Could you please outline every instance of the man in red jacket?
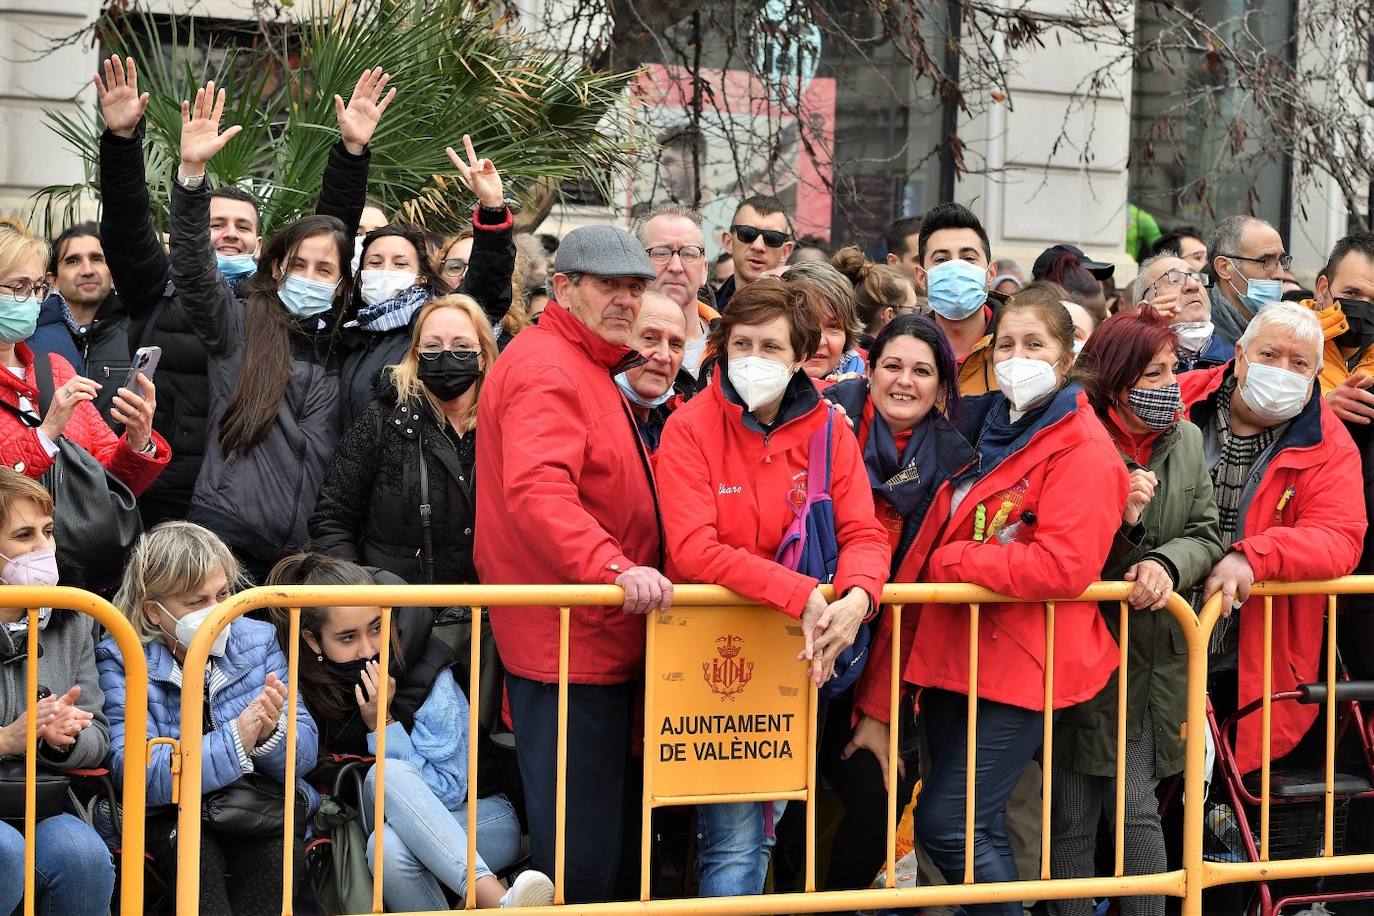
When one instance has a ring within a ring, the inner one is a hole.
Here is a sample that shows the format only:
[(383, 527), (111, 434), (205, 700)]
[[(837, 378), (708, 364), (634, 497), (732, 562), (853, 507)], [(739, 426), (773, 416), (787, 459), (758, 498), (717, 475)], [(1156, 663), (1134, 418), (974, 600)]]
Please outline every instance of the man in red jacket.
[[(1322, 367), (1323, 330), (1314, 313), (1298, 303), (1277, 302), (1263, 307), (1249, 323), (1236, 346), (1236, 359), (1224, 366), (1184, 374), (1179, 378), (1190, 419), (1201, 429), (1216, 496), (1221, 534), (1228, 549), (1203, 586), (1204, 598), (1221, 592), (1225, 615), (1213, 629), (1209, 655), (1209, 688), (1219, 717), (1260, 698), (1264, 688), (1262, 602), (1248, 599), (1253, 582), (1319, 580), (1349, 575), (1358, 561), (1366, 526), (1360, 457), (1348, 433), (1314, 385)], [(1273, 601), (1273, 692), (1290, 690), (1317, 677), (1323, 637), (1324, 596), (1276, 597)], [(1243, 772), (1258, 768), (1264, 754), (1275, 760), (1293, 750), (1318, 714), (1317, 706), (1283, 703), (1273, 705), (1271, 747), (1260, 748), (1260, 713), (1242, 719), (1237, 738), (1237, 757)]]
[[(520, 334), (495, 363), (478, 399), (477, 508), (474, 559), (481, 581), (488, 584), (617, 584), (626, 590), (623, 608), (573, 607), (569, 641), (565, 899), (571, 903), (609, 900), (615, 891), (622, 839), (622, 815), (634, 709), (643, 668), (646, 613), (670, 607), (673, 585), (664, 577), (661, 526), (648, 454), (614, 378), (643, 359), (627, 347), (647, 282), (656, 276), (643, 247), (628, 233), (610, 226), (590, 226), (571, 231), (558, 248), (550, 300), (538, 325)], [(524, 790), (534, 867), (554, 874), (556, 758), (559, 663), (559, 609), (549, 606), (491, 608), (492, 629), (508, 676), (506, 684)]]

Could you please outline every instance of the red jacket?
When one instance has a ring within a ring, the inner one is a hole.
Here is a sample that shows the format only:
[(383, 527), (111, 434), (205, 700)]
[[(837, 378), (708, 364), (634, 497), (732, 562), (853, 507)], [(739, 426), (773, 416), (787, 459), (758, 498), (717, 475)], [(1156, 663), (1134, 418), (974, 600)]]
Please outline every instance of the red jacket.
[[(912, 546), (900, 565), (896, 582), (966, 582), (1016, 597), (1038, 601), (1077, 595), (1100, 576), (1122, 518), (1127, 492), (1127, 473), (1108, 434), (1081, 392), (1061, 394), (1050, 410), (1059, 412), (1030, 441), (975, 483), (951, 516), (952, 480), (941, 487)], [(1044, 607), (1040, 604), (987, 604), (980, 606), (978, 697), (1033, 710), (1043, 710), (1046, 636)], [(929, 604), (904, 608), (902, 633), (905, 682), (968, 694), (969, 605)], [(1094, 602), (1067, 602), (1055, 604), (1055, 646), (1054, 709), (1066, 708), (1097, 695), (1117, 665), (1118, 650)], [(891, 639), (890, 615), (886, 615), (860, 684), (857, 703), (863, 713), (888, 722)], [(1017, 505), (1006, 524), (1021, 523), (1010, 544), (995, 537), (974, 541), (976, 507), (983, 504), (989, 526), (1006, 499)], [(997, 393), (965, 402), (965, 409), (984, 414), (1003, 397)]]
[[(1366, 525), (1361, 458), (1347, 430), (1326, 404), (1318, 387), (1304, 408), (1280, 438), (1248, 506), (1242, 506), (1243, 532), (1231, 549), (1243, 552), (1253, 569), (1255, 582), (1320, 580), (1350, 575), (1360, 558)], [(1326, 598), (1320, 595), (1274, 597), (1273, 602), (1273, 692), (1285, 691), (1316, 680), (1322, 652)], [(1237, 703), (1242, 706), (1261, 698), (1263, 687), (1263, 598), (1251, 598), (1241, 609)], [(1184, 401), (1193, 422), (1203, 430), (1209, 463), (1213, 461), (1211, 430), (1216, 409), (1230, 409), (1210, 399), (1232, 371), (1230, 364), (1183, 374), (1180, 379)], [(1272, 705), (1271, 760), (1292, 751), (1318, 716), (1319, 706), (1286, 702)], [(1237, 758), (1243, 772), (1260, 767), (1261, 714), (1257, 711), (1240, 722), (1237, 738)]]
[[(607, 343), (562, 307), (550, 302), (539, 325), (522, 332), (507, 348), (484, 381), (479, 398), (476, 465), (477, 491), (474, 562), (484, 584), (609, 584), (632, 566), (661, 567), (661, 538), (655, 493), (647, 456), (626, 403), (613, 380), (613, 368), (634, 351)], [(574, 607), (570, 634), (569, 677), (573, 683), (612, 684), (634, 680), (642, 674), (645, 618), (604, 607)], [(559, 611), (553, 606), (491, 608), (493, 630), (504, 666), (518, 676), (549, 683), (558, 681)]]
[[(724, 391), (719, 371), (709, 389), (687, 403), (669, 418), (656, 459), (657, 478), (665, 511), (664, 524), (671, 579), (721, 585), (797, 618), (818, 581), (781, 565), (773, 559), (795, 515), (791, 505), (806, 503), (810, 437), (824, 424), (829, 410), (803, 372), (793, 377), (782, 422), (766, 436)], [(859, 447), (846, 421), (838, 417), (832, 425), (831, 496), (835, 514), (839, 556), (835, 585), (838, 595), (858, 586), (877, 608), (891, 559), (887, 535), (876, 517), (868, 478)]]
[[(74, 410), (64, 431), (65, 438), (82, 446), (137, 496), (149, 487), (168, 464), (172, 453), (169, 444), (154, 430), (151, 435), (157, 451), (153, 456), (139, 454), (129, 447), (126, 436), (116, 436), (92, 403), (83, 401)], [(37, 430), (30, 428), (9, 410), (0, 410), (0, 463), (32, 478), (40, 478), (54, 462), (41, 444)], [(11, 405), (18, 406), (21, 395), (29, 400), (32, 409), (37, 415), (39, 399), (35, 375), (33, 353), (27, 344), (20, 342), (14, 350), (24, 366), (23, 382), (8, 370), (0, 371), (0, 398)], [(77, 374), (71, 364), (57, 353), (50, 353), (49, 358), (55, 391)]]

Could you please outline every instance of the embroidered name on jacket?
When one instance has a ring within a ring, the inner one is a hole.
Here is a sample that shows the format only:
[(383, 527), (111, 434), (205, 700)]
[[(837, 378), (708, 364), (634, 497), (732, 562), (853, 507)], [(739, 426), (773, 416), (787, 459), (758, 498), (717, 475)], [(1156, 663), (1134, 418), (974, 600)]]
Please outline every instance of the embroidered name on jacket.
[(890, 491), (903, 484), (909, 482), (920, 482), (920, 475), (918, 467), (914, 465), (900, 471), (883, 484)]
[(736, 495), (742, 493), (742, 486), (728, 486), (723, 483), (719, 484), (718, 495)]

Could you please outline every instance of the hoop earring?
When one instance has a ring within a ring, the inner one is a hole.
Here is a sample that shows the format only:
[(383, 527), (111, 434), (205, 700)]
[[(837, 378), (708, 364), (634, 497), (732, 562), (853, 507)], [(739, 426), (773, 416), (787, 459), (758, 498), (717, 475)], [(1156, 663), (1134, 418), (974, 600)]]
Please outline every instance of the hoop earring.
[(322, 663), (324, 660), (324, 658), (322, 654), (317, 654), (317, 661)]

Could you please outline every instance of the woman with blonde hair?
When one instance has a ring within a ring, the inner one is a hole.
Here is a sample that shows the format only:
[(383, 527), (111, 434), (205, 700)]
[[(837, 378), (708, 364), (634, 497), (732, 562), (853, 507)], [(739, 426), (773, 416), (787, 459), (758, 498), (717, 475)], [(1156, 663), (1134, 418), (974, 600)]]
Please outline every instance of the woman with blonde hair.
[[(241, 616), (228, 624), (211, 643), (205, 673), (205, 716), (201, 741), (203, 819), (199, 860), (201, 913), (268, 914), (280, 899), (280, 873), (259, 867), (262, 862), (281, 862), (288, 853), (280, 831), (263, 835), (245, 831), (242, 824), (209, 815), (211, 796), (228, 788), (240, 805), (247, 797), (280, 807), (287, 760), (287, 660), (271, 624)], [(219, 604), (227, 600), (242, 580), (239, 564), (226, 544), (208, 529), (186, 521), (169, 521), (144, 534), (135, 545), (114, 603), (131, 622), (144, 645), (149, 679), (147, 734), (125, 735), (127, 669), (117, 644), (108, 637), (96, 647), (96, 661), (110, 732), (110, 767), (119, 785), (125, 764), (126, 741), (183, 737), (180, 719), (186, 651)], [(171, 749), (161, 745), (150, 752), (147, 769), (146, 844), (167, 887), (176, 884), (178, 811), (172, 800)], [(298, 698), (295, 738), (296, 791), (304, 796), (311, 814), (319, 798), (301, 778), (316, 764), (317, 726)], [(293, 849), (298, 885), (303, 864), (300, 833)]]
[(309, 527), (314, 548), (348, 560), (387, 570), (410, 582), (475, 582), (472, 552), (475, 512), (473, 474), (478, 396), (484, 379), (498, 352), (491, 324), (478, 303), (469, 296), (451, 295), (427, 303), (417, 315), (410, 346), (400, 363), (386, 369), (381, 391), (345, 435), (329, 467)]

